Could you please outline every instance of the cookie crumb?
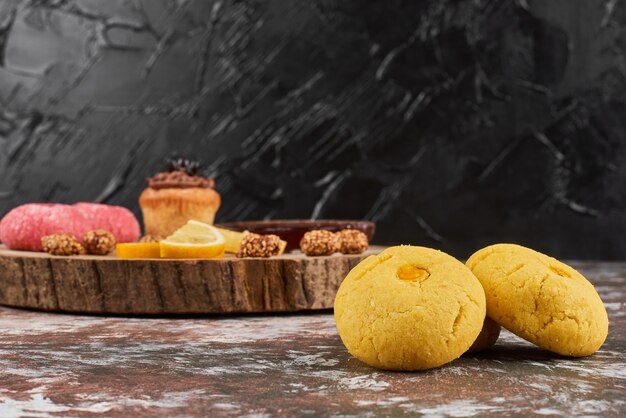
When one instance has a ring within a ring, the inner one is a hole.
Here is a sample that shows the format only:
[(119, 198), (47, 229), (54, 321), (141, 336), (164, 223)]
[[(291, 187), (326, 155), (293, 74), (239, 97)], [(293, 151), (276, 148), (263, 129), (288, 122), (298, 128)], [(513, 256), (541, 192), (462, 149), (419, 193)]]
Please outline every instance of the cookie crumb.
[(251, 257), (262, 257), (266, 258), (279, 255), (283, 252), (284, 247), (279, 236), (271, 234), (267, 235), (262, 235), (251, 233), (246, 233), (243, 238), (239, 250), (236, 255), (238, 258)]
[(323, 256), (332, 254), (339, 251), (340, 247), (340, 239), (338, 235), (330, 231), (324, 230), (311, 230), (313, 231), (306, 232), (300, 242), (300, 248), (302, 252), (308, 256)]
[(52, 255), (67, 256), (85, 254), (85, 249), (81, 243), (71, 234), (63, 233), (65, 234), (54, 234), (42, 237), (41, 242), (44, 251)]
[(95, 230), (89, 231), (84, 235), (83, 244), (88, 254), (99, 255), (106, 255), (114, 250), (116, 242), (116, 238), (112, 233), (103, 229), (99, 229)]
[(340, 252), (344, 254), (360, 254), (366, 251), (369, 245), (367, 235), (360, 230), (352, 229), (345, 229), (335, 233), (340, 239)]

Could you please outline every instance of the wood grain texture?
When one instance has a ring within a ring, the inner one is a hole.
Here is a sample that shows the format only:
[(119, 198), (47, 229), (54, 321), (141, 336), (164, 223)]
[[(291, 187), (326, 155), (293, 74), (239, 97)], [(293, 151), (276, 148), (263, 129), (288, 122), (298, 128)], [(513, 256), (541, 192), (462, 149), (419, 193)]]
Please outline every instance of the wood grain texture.
[(301, 254), (289, 254), (268, 259), (227, 257), (219, 260), (126, 260), (103, 256), (56, 257), (41, 253), (12, 251), (0, 246), (0, 304), (45, 310), (90, 313), (129, 314), (212, 314), (254, 312), (288, 312), (331, 308), (339, 285), (348, 272), (367, 255), (378, 252), (381, 248), (374, 248), (362, 255), (337, 255), (326, 257), (307, 257)]

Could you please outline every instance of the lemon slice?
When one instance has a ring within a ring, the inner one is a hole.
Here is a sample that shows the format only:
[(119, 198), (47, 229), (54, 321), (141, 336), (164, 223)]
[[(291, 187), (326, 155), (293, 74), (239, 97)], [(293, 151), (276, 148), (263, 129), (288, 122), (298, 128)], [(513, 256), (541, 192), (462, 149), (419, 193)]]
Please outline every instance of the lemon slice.
[(224, 256), (225, 248), (225, 241), (224, 237), (218, 229), (211, 225), (196, 221), (190, 219), (187, 223), (165, 239), (160, 242), (160, 255), (164, 258), (219, 258)]
[(151, 242), (147, 243), (120, 243), (116, 245), (116, 257), (125, 259), (160, 258), (160, 244), (157, 242)]
[(225, 240), (225, 252), (230, 253), (236, 254), (239, 250), (240, 246), (244, 236), (247, 232), (247, 231), (242, 232), (236, 231), (215, 227), (222, 235)]

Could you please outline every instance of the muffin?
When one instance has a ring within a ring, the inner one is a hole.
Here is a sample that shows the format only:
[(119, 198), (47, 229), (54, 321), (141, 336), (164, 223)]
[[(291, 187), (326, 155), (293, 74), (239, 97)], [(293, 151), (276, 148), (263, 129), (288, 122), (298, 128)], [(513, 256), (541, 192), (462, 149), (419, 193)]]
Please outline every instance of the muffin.
[(143, 216), (145, 234), (156, 236), (169, 236), (177, 229), (185, 224), (190, 220), (194, 220), (213, 225), (215, 215), (221, 203), (220, 195), (214, 190), (214, 180), (197, 176), (198, 164), (182, 158), (168, 162), (168, 171), (159, 173), (148, 179), (148, 187), (140, 194), (139, 201)]

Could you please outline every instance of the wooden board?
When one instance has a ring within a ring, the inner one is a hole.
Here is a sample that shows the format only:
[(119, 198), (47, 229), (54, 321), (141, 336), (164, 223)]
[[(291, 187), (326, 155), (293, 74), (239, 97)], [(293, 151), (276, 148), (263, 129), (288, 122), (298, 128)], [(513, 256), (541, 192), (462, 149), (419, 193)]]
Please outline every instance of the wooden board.
[(350, 269), (370, 254), (380, 252), (383, 248), (373, 248), (361, 255), (336, 255), (325, 257), (308, 257), (298, 253), (265, 259), (255, 258), (240, 259), (230, 256), (217, 260), (164, 260), (152, 259), (124, 260), (109, 256), (89, 256), (57, 257), (43, 253), (12, 251), (0, 244), (0, 304), (11, 306), (53, 311), (108, 314), (145, 315), (178, 314), (216, 314), (254, 312), (290, 312), (331, 308), (339, 285)]

